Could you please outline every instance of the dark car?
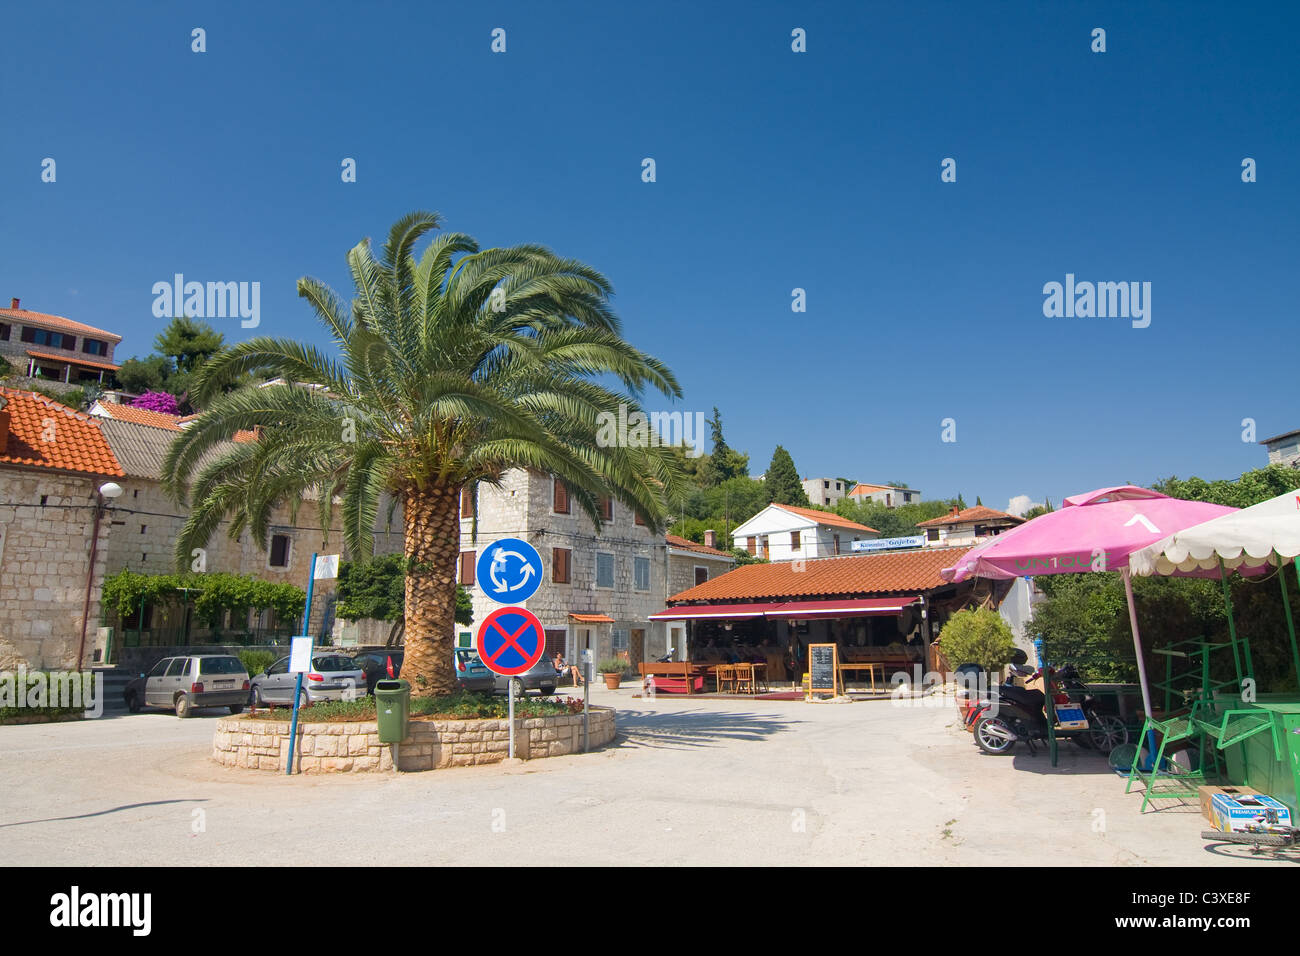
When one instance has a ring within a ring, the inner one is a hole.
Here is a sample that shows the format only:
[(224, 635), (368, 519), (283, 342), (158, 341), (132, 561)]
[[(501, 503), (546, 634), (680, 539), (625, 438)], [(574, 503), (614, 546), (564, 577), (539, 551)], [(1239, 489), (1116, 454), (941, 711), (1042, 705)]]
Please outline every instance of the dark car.
[[(559, 678), (552, 659), (543, 653), (542, 658), (529, 670), (517, 677), (520, 682), (520, 693), (525, 694), (530, 690), (536, 690), (545, 696), (555, 693)], [(494, 689), (496, 693), (507, 693), (510, 678), (495, 674)]]
[[(473, 691), (492, 691), (496, 682), (496, 675), (483, 664), (474, 650), (469, 648), (454, 648), (453, 660), (458, 682), (462, 688)], [(402, 650), (395, 649), (390, 651), (367, 651), (353, 655), (359, 666), (366, 672), (367, 692), (373, 694), (376, 682), (400, 676), (404, 655)]]
[(191, 655), (163, 658), (146, 674), (142, 674), (128, 683), (124, 690), (124, 699), (129, 711), (136, 714), (142, 707), (172, 708), (178, 717), (190, 717), (195, 708), (226, 706), (233, 715), (243, 711), (249, 692), (250, 682), (241, 659), (230, 655)]

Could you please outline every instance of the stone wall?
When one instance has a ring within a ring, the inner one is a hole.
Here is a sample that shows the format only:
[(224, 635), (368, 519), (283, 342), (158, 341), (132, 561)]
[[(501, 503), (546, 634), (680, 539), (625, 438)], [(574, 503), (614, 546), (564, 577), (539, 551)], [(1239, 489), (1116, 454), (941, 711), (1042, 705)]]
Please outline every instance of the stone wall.
[[(87, 582), (97, 480), (89, 476), (82, 478), (51, 473), (5, 469), (0, 470), (0, 669), (14, 670), (21, 664), (33, 669), (76, 668)], [(88, 659), (94, 646), (110, 526), (106, 517), (100, 524), (95, 569), (91, 580), (86, 655)]]
[[(509, 722), (503, 719), (435, 720), (413, 718), (409, 725), (409, 737), (396, 747), (399, 771), (419, 771), (495, 763), (505, 760), (508, 754)], [(393, 771), (393, 747), (379, 743), (377, 722), (365, 722), (299, 723), (299, 738), (294, 757), (296, 771), (306, 773)], [(244, 715), (219, 719), (214, 737), (213, 758), (225, 766), (284, 772), (288, 758), (289, 722), (256, 720)], [(581, 714), (536, 718), (519, 718), (516, 727), (516, 755), (524, 760), (582, 752), (583, 718)], [(615, 710), (607, 707), (592, 707), (590, 713), (589, 747), (593, 749), (612, 742), (616, 734)]]

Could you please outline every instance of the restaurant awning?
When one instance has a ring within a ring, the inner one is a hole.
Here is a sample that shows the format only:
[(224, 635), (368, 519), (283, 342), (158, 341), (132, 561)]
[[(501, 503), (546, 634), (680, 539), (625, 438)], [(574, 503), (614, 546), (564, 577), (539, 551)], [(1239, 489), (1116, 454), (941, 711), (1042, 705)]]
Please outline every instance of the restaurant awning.
[(767, 611), (779, 605), (770, 602), (765, 603), (704, 605), (672, 607), (648, 616), (650, 620), (725, 619), (741, 619), (763, 617)]
[(832, 599), (786, 602), (772, 602), (737, 604), (721, 604), (672, 607), (649, 616), (649, 620), (747, 619), (762, 617), (777, 619), (843, 618), (876, 615), (895, 615), (920, 600), (915, 595), (894, 598), (848, 599)]
[(888, 598), (806, 601), (789, 602), (779, 605), (764, 616), (777, 619), (838, 618), (878, 615), (896, 615), (919, 600), (914, 595), (900, 598)]

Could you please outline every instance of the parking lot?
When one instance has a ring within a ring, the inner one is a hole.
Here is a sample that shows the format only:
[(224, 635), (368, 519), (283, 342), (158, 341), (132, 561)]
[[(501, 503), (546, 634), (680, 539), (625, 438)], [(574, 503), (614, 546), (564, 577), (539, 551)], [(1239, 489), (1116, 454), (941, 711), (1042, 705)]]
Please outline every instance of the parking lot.
[(617, 743), (596, 753), (503, 765), (414, 774), (295, 776), (221, 768), (209, 757), (217, 710), (185, 720), (157, 711), (85, 722), (0, 727), (0, 857), (12, 864), (124, 865), (403, 864), (896, 864), (1291, 865), (1207, 851), (1198, 836), (1204, 822), (1193, 805), (1139, 815), (1140, 796), (1128, 794), (1103, 760), (1067, 744), (1055, 770), (1044, 756), (987, 757), (958, 729), (954, 707), (901, 707), (889, 701), (811, 704), (798, 701), (638, 698), (626, 686), (619, 691), (593, 690), (593, 700), (620, 708)]

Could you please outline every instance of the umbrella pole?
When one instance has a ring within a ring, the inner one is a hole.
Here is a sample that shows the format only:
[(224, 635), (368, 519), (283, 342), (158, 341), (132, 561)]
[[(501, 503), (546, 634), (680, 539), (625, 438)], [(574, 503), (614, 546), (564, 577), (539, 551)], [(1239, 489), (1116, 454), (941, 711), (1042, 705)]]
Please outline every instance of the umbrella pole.
[[(1282, 557), (1275, 551), (1273, 551), (1278, 563), (1284, 610), (1288, 629), (1294, 665), (1296, 670), (1297, 681), (1300, 685), (1300, 649), (1298, 649), (1296, 635), (1287, 587), (1285, 571)], [(1298, 579), (1300, 579), (1300, 564), (1297, 568)]]
[[(1237, 694), (1241, 695), (1243, 677), (1253, 678), (1253, 664), (1248, 640), (1242, 643), (1239, 651), (1233, 610), (1225, 566), (1220, 555), (1218, 562), (1225, 606), (1227, 614), (1230, 640), (1233, 648), (1234, 658), (1237, 671)], [(1243, 651), (1245, 660), (1245, 672), (1243, 676), (1242, 668), (1242, 655)]]
[[(1131, 629), (1133, 639), (1147, 726), (1154, 717), (1139, 630), (1137, 621), (1130, 569), (1125, 566), (1120, 572), (1124, 585)], [(1153, 731), (1148, 731), (1148, 760), (1154, 761), (1156, 754), (1155, 736)]]

